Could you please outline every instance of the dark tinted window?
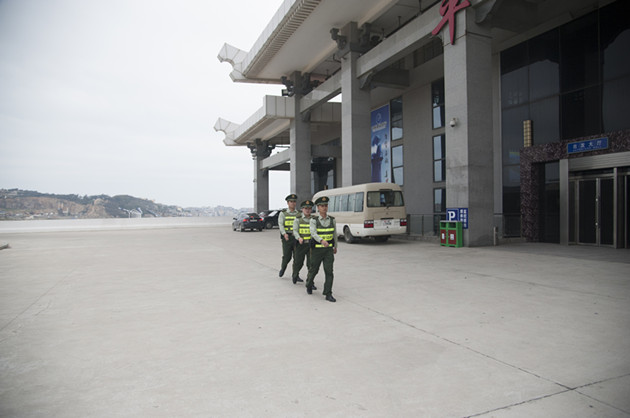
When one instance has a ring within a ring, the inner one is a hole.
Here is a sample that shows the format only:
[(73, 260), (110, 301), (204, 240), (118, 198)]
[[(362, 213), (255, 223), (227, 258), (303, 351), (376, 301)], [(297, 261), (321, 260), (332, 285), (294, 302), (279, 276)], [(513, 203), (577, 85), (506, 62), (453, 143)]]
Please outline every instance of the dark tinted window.
[(534, 145), (556, 142), (560, 139), (560, 120), (559, 99), (557, 95), (550, 98), (530, 103), (530, 117), (534, 122), (533, 131), (533, 141)]
[(404, 202), (402, 194), (400, 191), (384, 190), (379, 191), (371, 191), (367, 192), (367, 207), (377, 207), (404, 206)]
[(529, 43), (529, 56), (530, 60), (529, 71), (529, 96), (531, 100), (535, 100), (553, 95), (557, 95), (560, 91), (559, 46), (558, 31), (551, 31), (533, 39)]
[(602, 68), (602, 79), (605, 81), (622, 76), (626, 76), (630, 75), (630, 2), (620, 0), (600, 10), (600, 41)]
[(599, 80), (597, 14), (592, 13), (581, 18), (562, 27), (560, 31), (561, 43), (561, 60), (562, 64), (561, 69), (561, 88), (562, 92), (567, 92), (598, 83)]
[(565, 139), (576, 138), (601, 132), (600, 115), (601, 108), (600, 101), (600, 86), (593, 87), (565, 94), (561, 97), (562, 115), (561, 123), (562, 125), (562, 137)]

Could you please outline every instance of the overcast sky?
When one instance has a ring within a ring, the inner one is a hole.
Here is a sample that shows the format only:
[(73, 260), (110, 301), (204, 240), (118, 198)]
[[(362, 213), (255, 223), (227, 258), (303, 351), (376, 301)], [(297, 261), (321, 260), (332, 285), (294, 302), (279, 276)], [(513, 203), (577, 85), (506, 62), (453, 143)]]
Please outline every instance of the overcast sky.
[[(253, 162), (246, 147), (225, 147), (222, 133), (213, 131), (218, 116), (239, 124), (261, 107), (263, 94), (280, 94), (281, 86), (234, 83), (230, 80), (231, 64), (218, 62), (217, 56), (222, 45), (226, 42), (246, 51), (250, 49), (283, 0), (241, 0), (233, 2), (210, 0), (0, 0), (0, 188), (16, 188), (56, 194), (109, 195), (127, 194), (171, 205), (252, 207), (253, 203)], [(270, 200), (271, 207), (281, 207), (290, 186), (288, 173), (271, 173)]]

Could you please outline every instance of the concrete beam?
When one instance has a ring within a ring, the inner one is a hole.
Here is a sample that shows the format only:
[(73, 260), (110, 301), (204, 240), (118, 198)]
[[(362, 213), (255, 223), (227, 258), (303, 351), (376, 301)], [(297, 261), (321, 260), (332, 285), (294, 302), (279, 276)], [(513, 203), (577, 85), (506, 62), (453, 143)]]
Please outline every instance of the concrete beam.
[(385, 68), (395, 61), (407, 55), (417, 48), (422, 41), (431, 37), (431, 31), (438, 25), (442, 18), (439, 12), (439, 3), (424, 13), (423, 13), (369, 51), (357, 59), (356, 77), (360, 77), (372, 72), (377, 72)]
[(265, 169), (272, 169), (287, 163), (290, 162), (290, 152), (287, 148), (286, 150), (279, 152), (264, 159), (261, 164), (260, 168)]
[(341, 92), (341, 76), (339, 72), (331, 77), (322, 84), (300, 99), (300, 113), (304, 113), (323, 103), (325, 103), (336, 96)]

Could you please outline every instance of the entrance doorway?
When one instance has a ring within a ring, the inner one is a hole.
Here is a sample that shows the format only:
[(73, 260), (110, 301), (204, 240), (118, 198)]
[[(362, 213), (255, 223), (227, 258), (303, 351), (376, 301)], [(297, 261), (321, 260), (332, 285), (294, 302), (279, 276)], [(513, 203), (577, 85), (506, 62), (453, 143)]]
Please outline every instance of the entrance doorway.
[[(627, 211), (627, 189), (623, 194), (625, 200), (618, 203), (617, 195), (621, 197), (622, 193), (614, 193), (617, 189), (615, 184), (616, 180), (614, 170), (609, 171), (571, 177), (569, 184), (569, 241), (578, 244), (616, 247), (617, 241), (617, 226), (626, 224), (625, 215)], [(618, 178), (624, 184), (623, 188), (627, 188), (625, 176)], [(622, 234), (625, 242), (627, 234)], [(626, 246), (624, 242), (620, 242), (622, 247)], [(624, 211), (614, 210), (618, 207)]]

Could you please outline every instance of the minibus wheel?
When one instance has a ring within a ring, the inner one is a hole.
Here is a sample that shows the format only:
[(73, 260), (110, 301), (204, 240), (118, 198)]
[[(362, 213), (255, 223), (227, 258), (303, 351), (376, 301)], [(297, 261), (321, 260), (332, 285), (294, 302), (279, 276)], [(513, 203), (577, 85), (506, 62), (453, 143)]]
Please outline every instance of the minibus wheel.
[(356, 238), (352, 235), (350, 230), (348, 226), (345, 226), (344, 229), (344, 240), (348, 243), (352, 243), (356, 242)]

